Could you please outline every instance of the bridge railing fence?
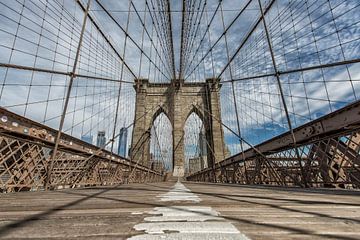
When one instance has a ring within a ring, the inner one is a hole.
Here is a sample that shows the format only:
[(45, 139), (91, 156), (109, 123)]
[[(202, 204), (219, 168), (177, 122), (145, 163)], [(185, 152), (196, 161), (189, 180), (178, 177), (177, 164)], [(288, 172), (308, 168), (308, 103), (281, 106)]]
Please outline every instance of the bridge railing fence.
[[(62, 134), (59, 144), (58, 150), (53, 160), (51, 157), (53, 153), (57, 131), (46, 126), (35, 122), (13, 113), (4, 109), (0, 109), (0, 192), (32, 191), (45, 190), (48, 181), (47, 189), (55, 189), (98, 186), (110, 186), (131, 183), (163, 181), (164, 179), (161, 169), (154, 170), (149, 167), (137, 163), (106, 150), (85, 142), (66, 134)], [(53, 164), (51, 175), (48, 171), (51, 160)]]
[(242, 184), (310, 187), (320, 187), (335, 188), (356, 189), (360, 188), (360, 120), (359, 116), (360, 108), (360, 102), (356, 102), (348, 106), (333, 113), (294, 129), (294, 133), (299, 141), (295, 148), (291, 143), (290, 131), (281, 135), (255, 146), (250, 146), (250, 148), (240, 153), (219, 162), (212, 168), (204, 169), (187, 177), (187, 180), (193, 181), (208, 182)]

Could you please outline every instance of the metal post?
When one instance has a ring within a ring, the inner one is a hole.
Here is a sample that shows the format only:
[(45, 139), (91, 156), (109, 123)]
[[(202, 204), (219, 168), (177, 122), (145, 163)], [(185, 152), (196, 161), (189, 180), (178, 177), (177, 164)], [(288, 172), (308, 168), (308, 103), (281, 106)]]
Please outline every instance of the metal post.
[(172, 28), (171, 11), (170, 0), (167, 0), (166, 2), (167, 10), (167, 14), (169, 26), (170, 42), (171, 58), (171, 62), (173, 70), (173, 77), (175, 80), (176, 76), (175, 61), (174, 53), (173, 40)]
[[(240, 125), (238, 111), (236, 97), (235, 93), (233, 76), (231, 66), (231, 64), (229, 64), (229, 69), (231, 82), (232, 92), (234, 104), (236, 118), (238, 134), (240, 136), (239, 141), (240, 145), (240, 149), (242, 153), (243, 157), (243, 159), (245, 159), (244, 152), (243, 143), (241, 134), (241, 130)], [(226, 49), (228, 63), (230, 60), (230, 58), (228, 45), (226, 32), (225, 32), (224, 37), (225, 41), (225, 45)], [(222, 22), (224, 31), (225, 31), (225, 26), (224, 19), (222, 4), (220, 2), (220, 9)], [(245, 171), (246, 177), (247, 180), (247, 171)]]
[(53, 166), (54, 160), (56, 157), (57, 152), (60, 140), (63, 127), (69, 101), (74, 80), (78, 61), (82, 44), (83, 37), (85, 30), (88, 14), (90, 6), (91, 0), (88, 0), (87, 6), (84, 14), (83, 23), (79, 39), (79, 41), (76, 54), (72, 71), (70, 77), (69, 84), (66, 95), (65, 102), (62, 113), (60, 121), (59, 128), (58, 132), (55, 138), (55, 144), (53, 152), (51, 156), (49, 165), (47, 171), (47, 175), (45, 181), (45, 190), (48, 190), (50, 184), (51, 174)]
[(272, 46), (269, 33), (268, 31), (266, 22), (264, 14), (261, 3), (261, 0), (258, 0), (258, 2), (260, 9), (265, 32), (267, 41), (269, 48), (273, 65), (278, 86), (281, 97), (282, 102), (286, 116), (289, 129), (291, 133), (293, 144), (299, 163), (299, 165), (301, 172), (303, 180), (304, 187), (308, 187), (308, 186), (305, 173), (301, 163), (301, 158), (296, 145), (296, 139), (294, 134), (293, 129), (288, 111), (288, 110), (281, 84), (280, 75), (278, 71)]
[(186, 8), (185, 10), (186, 5), (186, 1), (184, 0), (182, 2), (182, 20), (181, 35), (180, 52), (180, 63), (179, 78), (180, 80), (183, 76), (185, 56), (183, 55), (184, 47), (184, 39), (185, 35), (184, 30), (185, 32), (185, 17)]
[[(111, 151), (113, 154), (113, 150), (115, 139), (116, 131), (118, 115), (120, 103), (120, 97), (122, 86), (121, 81), (119, 84), (118, 96), (117, 100), (116, 111), (115, 115), (113, 132), (111, 146)], [(123, 76), (124, 69), (124, 65), (126, 50), (128, 35), (126, 35), (125, 38), (124, 43), (124, 47), (123, 52), (121, 69), (120, 76), (120, 80), (122, 80)], [(130, 11), (132, 0), (130, 0), (129, 4), (127, 21), (126, 28), (126, 33), (128, 30), (130, 15)], [(120, 145), (120, 140), (119, 143)]]

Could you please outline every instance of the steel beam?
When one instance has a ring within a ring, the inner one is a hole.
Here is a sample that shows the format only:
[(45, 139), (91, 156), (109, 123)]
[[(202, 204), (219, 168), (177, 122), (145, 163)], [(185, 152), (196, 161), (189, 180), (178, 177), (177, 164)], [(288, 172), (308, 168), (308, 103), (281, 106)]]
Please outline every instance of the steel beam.
[[(55, 141), (55, 137), (57, 134), (57, 130), (31, 120), (0, 107), (0, 135), (2, 135), (18, 139), (22, 139), (37, 145), (50, 148), (54, 148)], [(88, 157), (96, 153), (95, 157), (103, 159), (107, 161), (117, 163), (126, 166), (131, 166), (132, 168), (136, 168), (142, 171), (149, 171), (149, 172), (157, 175), (161, 175), (161, 173), (150, 169), (140, 164), (133, 163), (130, 159), (117, 155), (113, 154), (109, 151), (105, 150), (64, 133), (62, 133), (59, 143), (59, 151)]]
[[(357, 101), (345, 107), (327, 115), (303, 125), (294, 129), (293, 131), (297, 141), (297, 146), (299, 146), (313, 143), (322, 139), (340, 136), (360, 128), (360, 101)], [(293, 143), (291, 133), (290, 131), (287, 132), (255, 146), (255, 148), (263, 154), (270, 154), (293, 148)], [(237, 154), (218, 163), (214, 166), (218, 169), (222, 166), (228, 166), (258, 156), (258, 153), (252, 148), (241, 153)], [(209, 171), (211, 169), (204, 169), (198, 173)]]

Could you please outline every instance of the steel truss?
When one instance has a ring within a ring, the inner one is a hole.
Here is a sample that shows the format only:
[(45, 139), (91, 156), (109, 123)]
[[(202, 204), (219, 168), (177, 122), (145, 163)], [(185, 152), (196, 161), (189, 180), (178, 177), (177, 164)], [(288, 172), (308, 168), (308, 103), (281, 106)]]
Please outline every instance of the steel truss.
[[(300, 154), (300, 162), (291, 139), (291, 132), (288, 132), (236, 155), (222, 161), (216, 164), (215, 169), (208, 168), (187, 177), (188, 180), (193, 181), (214, 182), (244, 184), (259, 184), (289, 186), (303, 186), (303, 182), (306, 182), (308, 187), (356, 188), (360, 188), (360, 102), (356, 102), (344, 108), (295, 129), (294, 133), (298, 141), (296, 147)], [(305, 176), (301, 174), (301, 166), (304, 170)]]
[[(46, 179), (48, 175), (48, 167), (50, 163), (55, 143), (54, 142), (57, 131), (43, 125), (30, 120), (1, 108), (0, 139), (0, 192), (8, 192), (34, 190), (44, 190)], [(162, 181), (162, 172), (156, 171), (97, 147), (65, 134), (62, 134), (60, 141), (58, 150), (54, 159), (49, 185), (52, 189), (107, 185), (114, 185), (128, 183), (147, 182)]]

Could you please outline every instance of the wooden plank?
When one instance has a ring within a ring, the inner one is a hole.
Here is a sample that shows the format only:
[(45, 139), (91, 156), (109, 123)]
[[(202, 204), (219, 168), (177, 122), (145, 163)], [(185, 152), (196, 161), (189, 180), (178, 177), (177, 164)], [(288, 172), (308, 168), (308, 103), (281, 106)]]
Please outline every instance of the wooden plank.
[[(154, 184), (132, 184), (109, 188), (70, 189), (48, 192), (25, 192), (4, 194), (0, 194), (0, 238), (6, 239), (23, 238), (34, 238), (47, 239), (56, 237), (66, 239), (124, 239), (141, 233), (132, 229), (135, 225), (141, 223), (153, 208), (167, 206), (174, 204), (170, 202), (161, 202), (157, 196), (167, 192), (173, 187), (174, 181)], [(223, 184), (204, 184), (187, 182), (185, 186), (202, 199), (200, 203), (184, 203), (188, 205), (210, 206), (221, 214), (224, 219), (230, 222), (240, 231), (252, 239), (360, 239), (360, 191), (326, 189), (306, 189), (271, 187), (239, 186)]]

